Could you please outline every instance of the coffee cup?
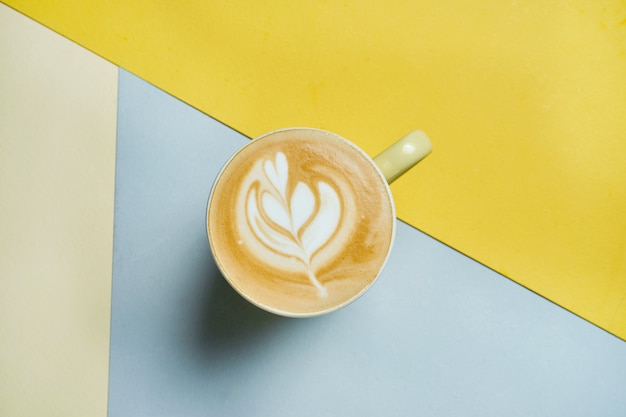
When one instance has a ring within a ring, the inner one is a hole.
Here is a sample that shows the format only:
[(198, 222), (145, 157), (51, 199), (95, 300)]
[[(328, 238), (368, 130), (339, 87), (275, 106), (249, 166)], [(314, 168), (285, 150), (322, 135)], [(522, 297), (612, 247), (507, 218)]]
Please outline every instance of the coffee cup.
[(213, 184), (207, 207), (207, 233), (214, 259), (223, 276), (238, 293), (256, 306), (276, 314), (291, 317), (309, 317), (329, 313), (349, 304), (361, 296), (378, 278), (389, 256), (395, 235), (395, 208), (389, 184), (431, 152), (432, 146), (427, 136), (418, 130), (410, 133), (373, 158), (347, 139), (327, 131), (309, 128), (288, 128), (270, 132), (254, 139), (237, 151), (226, 163)]

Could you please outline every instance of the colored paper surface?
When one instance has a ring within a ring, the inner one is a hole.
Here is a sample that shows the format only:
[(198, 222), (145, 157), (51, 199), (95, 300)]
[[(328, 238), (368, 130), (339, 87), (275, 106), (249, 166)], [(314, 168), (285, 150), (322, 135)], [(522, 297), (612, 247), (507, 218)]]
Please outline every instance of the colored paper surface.
[(205, 229), (208, 192), (225, 161), (248, 139), (124, 70), (120, 71), (110, 365), (109, 417), (234, 416), (277, 417), (361, 416), (444, 416), (489, 417), (515, 416), (622, 417), (626, 404), (626, 346), (624, 342), (398, 220), (395, 246), (381, 275), (368, 292), (349, 306), (327, 315), (306, 319), (291, 319), (268, 313), (250, 304), (227, 284), (211, 255)]
[(626, 338), (626, 80), (626, 5), (620, 0), (553, 2), (483, 1), (478, 4), (459, 0), (403, 2), (273, 2), (215, 1), (125, 2), (8, 0), (9, 5), (251, 137), (275, 128), (302, 125), (332, 130), (352, 140), (373, 156), (410, 129), (421, 128), (431, 136), (435, 152), (393, 185), (399, 218), (622, 338)]
[(0, 5), (0, 416), (106, 416), (108, 376), (113, 229), (113, 206), (118, 68), (4, 5)]

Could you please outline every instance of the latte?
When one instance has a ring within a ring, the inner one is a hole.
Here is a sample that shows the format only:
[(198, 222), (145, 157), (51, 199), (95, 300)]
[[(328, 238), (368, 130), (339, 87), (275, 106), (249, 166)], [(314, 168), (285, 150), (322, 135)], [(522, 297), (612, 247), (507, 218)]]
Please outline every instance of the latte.
[(325, 313), (351, 302), (366, 290), (378, 276), (390, 252), (395, 230), (395, 211), (391, 194), (385, 178), (370, 158), (352, 143), (332, 133), (314, 129), (295, 128), (277, 131), (255, 139), (238, 151), (225, 166), (214, 185), (208, 205), (207, 225), (210, 244), (218, 267), (229, 282), (241, 295), (260, 307), (278, 314), (298, 317)]

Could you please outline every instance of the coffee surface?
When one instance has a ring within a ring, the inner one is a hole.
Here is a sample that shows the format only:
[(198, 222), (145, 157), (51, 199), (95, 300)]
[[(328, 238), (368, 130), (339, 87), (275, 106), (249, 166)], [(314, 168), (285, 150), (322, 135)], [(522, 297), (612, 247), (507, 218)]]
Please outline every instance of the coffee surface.
[(370, 286), (378, 275), (387, 258), (392, 243), (395, 224), (395, 213), (390, 192), (385, 180), (369, 158), (351, 143), (333, 133), (312, 129), (285, 129), (256, 139), (239, 151), (226, 165), (214, 187), (208, 208), (208, 230), (210, 243), (218, 266), (234, 288), (253, 303), (280, 314), (297, 316), (323, 312), (349, 302)]

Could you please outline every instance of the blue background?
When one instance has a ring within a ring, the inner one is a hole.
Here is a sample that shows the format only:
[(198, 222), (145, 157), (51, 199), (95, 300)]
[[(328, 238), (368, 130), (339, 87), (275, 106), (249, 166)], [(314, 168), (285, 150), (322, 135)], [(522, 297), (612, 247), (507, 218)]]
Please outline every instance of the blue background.
[(212, 182), (226, 160), (249, 139), (132, 75), (120, 71), (116, 187), (109, 405), (109, 416), (432, 416), (626, 416), (626, 343), (398, 220), (395, 248), (381, 277), (363, 297), (340, 311), (312, 319), (291, 319), (271, 315), (247, 303), (227, 285), (215, 266), (205, 234), (205, 209)]

